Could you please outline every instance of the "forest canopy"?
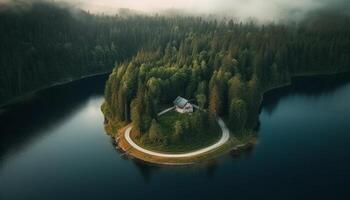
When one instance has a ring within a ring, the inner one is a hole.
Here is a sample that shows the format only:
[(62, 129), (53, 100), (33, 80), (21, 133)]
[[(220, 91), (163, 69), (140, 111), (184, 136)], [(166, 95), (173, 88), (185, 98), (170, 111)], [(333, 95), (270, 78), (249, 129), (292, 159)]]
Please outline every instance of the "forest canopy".
[(181, 96), (190, 99), (214, 116), (222, 116), (228, 120), (231, 130), (239, 132), (246, 129), (252, 129), (256, 124), (262, 95), (264, 91), (277, 86), (288, 84), (292, 76), (299, 74), (335, 73), (349, 70), (350, 58), (350, 36), (348, 28), (342, 25), (348, 22), (348, 18), (336, 18), (338, 23), (330, 23), (332, 16), (325, 20), (317, 18), (307, 20), (297, 26), (274, 24), (260, 26), (252, 23), (242, 23), (231, 20), (225, 21), (209, 21), (198, 18), (187, 18), (181, 17), (165, 18), (171, 28), (163, 34), (170, 34), (170, 39), (164, 43), (156, 39), (150, 45), (146, 45), (131, 59), (117, 65), (112, 72), (106, 85), (105, 94), (106, 101), (103, 107), (104, 112), (111, 123), (118, 124), (133, 123), (134, 127), (143, 133), (147, 133), (157, 119), (157, 114), (164, 105), (169, 105), (176, 96)]
[[(218, 114), (226, 114), (234, 98), (244, 100), (249, 112), (253, 112), (251, 99), (246, 95), (259, 96), (252, 91), (260, 91), (272, 85), (288, 81), (291, 74), (310, 72), (336, 72), (348, 70), (349, 62), (349, 17), (332, 12), (325, 12), (311, 16), (297, 24), (274, 24), (258, 25), (251, 22), (244, 23), (229, 19), (217, 20), (198, 17), (149, 15), (95, 15), (81, 10), (71, 9), (61, 5), (39, 1), (34, 1), (28, 9), (0, 8), (0, 104), (26, 92), (62, 81), (74, 79), (96, 73), (111, 71), (115, 67), (106, 90), (107, 102), (113, 109), (120, 105), (111, 103), (109, 95), (113, 95), (122, 104), (128, 104), (123, 109), (119, 109), (112, 115), (123, 120), (130, 120), (130, 103), (138, 96), (138, 88), (144, 88), (146, 92), (142, 98), (152, 95), (152, 101), (158, 101), (162, 104), (168, 102), (177, 94), (196, 99), (198, 103)], [(175, 91), (169, 97), (165, 97), (164, 92), (171, 89)], [(115, 89), (108, 95), (108, 87)]]

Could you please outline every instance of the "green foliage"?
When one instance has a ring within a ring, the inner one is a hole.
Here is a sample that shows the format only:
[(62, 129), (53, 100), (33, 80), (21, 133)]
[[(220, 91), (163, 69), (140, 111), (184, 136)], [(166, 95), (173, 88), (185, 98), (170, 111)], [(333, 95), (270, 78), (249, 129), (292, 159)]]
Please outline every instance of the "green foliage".
[(216, 116), (220, 115), (221, 109), (222, 104), (221, 99), (219, 88), (219, 86), (217, 85), (215, 85), (212, 90), (210, 94), (209, 107), (209, 112), (215, 116)]
[[(320, 42), (320, 29), (315, 32), (298, 27), (267, 26), (263, 28), (253, 24), (228, 24), (222, 23), (219, 28), (215, 22), (189, 19), (182, 21), (166, 19), (169, 23), (180, 27), (171, 40), (165, 40), (146, 47), (138, 52), (130, 61), (116, 67), (121, 69), (117, 76), (111, 76), (107, 84), (112, 84), (116, 86), (106, 87), (106, 102), (116, 102), (113, 98), (117, 99), (118, 103), (111, 106), (111, 110), (116, 110), (121, 121), (128, 121), (128, 112), (132, 111), (132, 121), (139, 120), (138, 116), (143, 116), (142, 124), (142, 132), (147, 132), (151, 126), (151, 119), (157, 119), (158, 107), (169, 104), (177, 96), (183, 96), (196, 101), (201, 109), (206, 109), (211, 113), (207, 118), (209, 124), (214, 124), (217, 116), (229, 116), (233, 128), (238, 130), (248, 127), (252, 128), (256, 123), (256, 117), (258, 113), (262, 92), (268, 88), (288, 82), (292, 74), (302, 71), (313, 70), (312, 63), (304, 64), (307, 59), (299, 51), (312, 57), (312, 53), (318, 54), (319, 52), (306, 52), (312, 41), (316, 44)], [(189, 120), (181, 122), (182, 132), (186, 135), (188, 130), (201, 126), (202, 118), (193, 113), (193, 117)], [(141, 85), (142, 91), (142, 105), (136, 109), (125, 107), (134, 99), (139, 97), (140, 86), (136, 89), (135, 85)], [(333, 47), (337, 49), (346, 46), (350, 47), (350, 43), (344, 43), (332, 41)], [(329, 38), (348, 38), (350, 34), (341, 35), (329, 35)], [(331, 65), (321, 65), (318, 70), (332, 70)], [(187, 23), (196, 26), (190, 28)], [(334, 63), (339, 62), (329, 57)], [(109, 91), (119, 91), (114, 94)], [(122, 87), (126, 84), (131, 86)]]
[[(181, 114), (174, 111), (169, 112), (159, 117), (158, 121), (156, 122), (157, 126), (152, 123), (151, 129), (140, 138), (136, 138), (136, 142), (140, 143), (147, 148), (159, 151), (168, 152), (186, 152), (200, 148), (213, 143), (221, 136), (221, 131), (216, 120), (213, 124), (209, 124), (209, 116), (208, 112), (201, 111), (197, 110), (197, 111), (191, 114)], [(158, 132), (153, 130), (160, 130)], [(154, 134), (155, 132), (160, 134)]]
[(255, 125), (257, 116), (258, 115), (261, 98), (261, 89), (260, 89), (258, 84), (258, 80), (255, 75), (254, 75), (251, 80), (248, 81), (247, 86), (247, 101), (248, 119), (248, 123), (251, 127)]
[(130, 108), (131, 106), (131, 118), (133, 126), (133, 128), (137, 130), (137, 131), (141, 131), (142, 127), (142, 123), (141, 110), (140, 112), (141, 107), (140, 100), (138, 99), (134, 99), (131, 103)]
[[(54, 3), (43, 1), (34, 1), (31, 6), (19, 12), (6, 7), (0, 10), (0, 37), (2, 41), (0, 48), (0, 104), (13, 97), (35, 89), (55, 83), (97, 73), (110, 71), (115, 65), (116, 61), (120, 62), (133, 56), (149, 42), (148, 38), (152, 38), (153, 44), (161, 45), (161, 41), (170, 39), (170, 35), (164, 31), (170, 29), (172, 25), (164, 23), (160, 18), (154, 19), (135, 17), (126, 18), (122, 16), (102, 16), (92, 15), (83, 11), (64, 7)], [(105, 88), (110, 101), (112, 88)], [(162, 27), (157, 31), (152, 28), (144, 28), (155, 26)]]
[(148, 137), (149, 135), (149, 140), (155, 143), (159, 143), (163, 141), (164, 137), (162, 135), (159, 124), (157, 122), (155, 119), (153, 119), (151, 125), (151, 126), (149, 130)]
[(206, 100), (207, 102), (206, 97), (204, 94), (200, 94), (196, 96), (196, 98), (198, 105), (201, 109), (204, 109), (206, 105)]
[(246, 104), (244, 100), (238, 98), (234, 98), (231, 102), (229, 110), (229, 126), (234, 130), (240, 130), (244, 128), (245, 128), (248, 113), (247, 112), (247, 108)]
[(175, 123), (174, 130), (175, 128), (172, 138), (172, 142), (176, 143), (177, 142), (180, 140), (184, 133), (184, 128), (181, 121), (176, 121)]
[[(210, 111), (209, 121), (215, 121), (215, 116), (230, 116), (232, 101), (238, 98), (246, 102), (247, 126), (251, 128), (255, 124), (262, 92), (268, 88), (288, 82), (293, 74), (312, 72), (336, 72), (349, 70), (350, 62), (349, 50), (350, 46), (350, 17), (327, 16), (328, 24), (324, 27), (324, 16), (320, 15), (314, 19), (303, 22), (296, 26), (278, 25), (271, 24), (263, 26), (252, 23), (231, 22), (208, 20), (196, 17), (130, 16), (117, 15), (113, 16), (94, 15), (79, 10), (75, 12), (53, 3), (33, 2), (32, 7), (19, 13), (9, 9), (0, 9), (0, 37), (2, 41), (0, 48), (0, 103), (23, 93), (64, 80), (72, 79), (101, 72), (109, 71), (115, 66), (106, 84), (105, 91), (106, 102), (103, 109), (109, 119), (121, 125), (132, 121), (135, 127), (143, 133), (147, 133), (152, 125), (152, 119), (158, 120), (159, 107), (170, 104), (176, 96), (184, 96), (192, 100), (196, 100), (200, 107)], [(183, 129), (193, 126), (194, 122), (182, 122)]]
[(229, 90), (228, 93), (228, 102), (230, 102), (235, 98), (243, 98), (244, 96), (244, 84), (241, 80), (241, 79), (240, 75), (235, 75), (234, 77), (229, 80), (228, 85)]

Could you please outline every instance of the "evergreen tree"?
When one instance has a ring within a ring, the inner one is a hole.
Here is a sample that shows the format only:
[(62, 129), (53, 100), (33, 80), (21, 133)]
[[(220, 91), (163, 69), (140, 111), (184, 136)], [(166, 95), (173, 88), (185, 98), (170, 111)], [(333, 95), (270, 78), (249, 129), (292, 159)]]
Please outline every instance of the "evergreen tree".
[(210, 94), (209, 107), (209, 112), (215, 116), (216, 116), (220, 115), (221, 109), (221, 101), (220, 92), (218, 86), (215, 84)]
[(244, 128), (246, 124), (247, 118), (248, 113), (247, 112), (246, 104), (243, 99), (236, 98), (231, 101), (229, 112), (229, 118), (230, 126), (231, 126), (233, 130), (240, 130)]
[(181, 121), (176, 121), (175, 123), (174, 130), (175, 130), (172, 136), (172, 141), (174, 142), (178, 142), (180, 140), (184, 133), (184, 129)]
[(151, 124), (148, 135), (149, 135), (149, 140), (152, 142), (157, 143), (161, 142), (163, 138), (161, 134), (160, 129), (158, 122), (154, 119), (153, 119), (151, 123)]
[(207, 102), (206, 97), (204, 94), (200, 94), (196, 96), (196, 98), (198, 105), (201, 109), (204, 109), (206, 104), (206, 100)]
[(228, 86), (229, 84), (228, 97), (228, 102), (230, 102), (235, 98), (242, 98), (244, 95), (244, 86), (242, 82), (239, 74), (237, 75), (236, 75), (232, 78), (229, 81)]

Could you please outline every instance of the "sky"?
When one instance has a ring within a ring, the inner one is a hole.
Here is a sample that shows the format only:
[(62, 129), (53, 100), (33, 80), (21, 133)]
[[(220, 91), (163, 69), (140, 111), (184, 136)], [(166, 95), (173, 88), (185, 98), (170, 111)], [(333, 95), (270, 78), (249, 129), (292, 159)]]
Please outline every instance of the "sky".
[(218, 14), (236, 17), (239, 18), (248, 18), (250, 17), (258, 19), (262, 21), (271, 21), (283, 19), (293, 18), (297, 20), (306, 14), (314, 10), (330, 7), (343, 7), (342, 4), (347, 1), (350, 2), (350, 0), (73, 0), (81, 7), (92, 12), (105, 13), (112, 13), (121, 8), (127, 8), (144, 12), (151, 13), (163, 11), (171, 9), (174, 10), (181, 10), (191, 14)]
[[(228, 16), (241, 19), (252, 18), (262, 21), (272, 21), (290, 19), (297, 20), (304, 17), (306, 14), (316, 10), (327, 8), (335, 8), (345, 10), (350, 13), (350, 0), (45, 0), (48, 1), (61, 1), (68, 2), (75, 6), (94, 13), (115, 14), (121, 8), (126, 8), (146, 13), (165, 13), (170, 11), (179, 11), (195, 15), (211, 15), (209, 14)], [(6, 2), (17, 1), (19, 0), (0, 0), (0, 2)]]

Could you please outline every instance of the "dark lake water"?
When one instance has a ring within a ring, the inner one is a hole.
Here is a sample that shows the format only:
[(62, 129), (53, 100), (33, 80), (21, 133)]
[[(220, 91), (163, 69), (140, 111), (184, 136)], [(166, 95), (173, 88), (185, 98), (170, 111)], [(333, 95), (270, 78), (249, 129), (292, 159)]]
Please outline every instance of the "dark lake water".
[(187, 167), (163, 167), (146, 165), (124, 157), (115, 149), (112, 139), (105, 134), (103, 127), (103, 116), (99, 109), (103, 99), (105, 76), (95, 77), (52, 88), (41, 92), (0, 111), (0, 200), (43, 199), (160, 199), (164, 200), (175, 199), (247, 199), (251, 198), (268, 199), (349, 199), (350, 177), (350, 91), (350, 75), (329, 78), (299, 79), (293, 86), (272, 92), (266, 95), (260, 116), (259, 142), (254, 148), (240, 156), (227, 155), (209, 164)]

